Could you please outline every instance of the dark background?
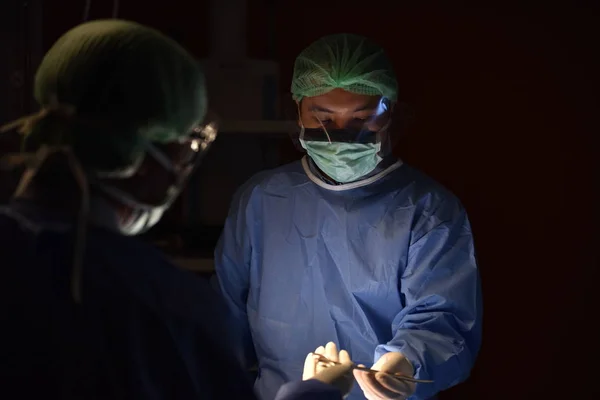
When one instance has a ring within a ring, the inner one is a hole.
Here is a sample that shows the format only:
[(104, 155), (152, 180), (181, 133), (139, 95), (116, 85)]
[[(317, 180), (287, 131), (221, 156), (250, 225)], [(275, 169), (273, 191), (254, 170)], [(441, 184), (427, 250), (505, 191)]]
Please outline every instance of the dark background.
[[(556, 5), (492, 5), (472, 7), (458, 6), (454, 2), (408, 1), (347, 2), (322, 0), (295, 2), (251, 0), (248, 7), (248, 48), (250, 57), (275, 59), (281, 63), (281, 88), (288, 89), (295, 55), (313, 40), (325, 34), (343, 31), (367, 35), (383, 45), (396, 66), (401, 90), (400, 97), (414, 110), (414, 121), (402, 129), (398, 154), (446, 185), (462, 199), (472, 219), (484, 288), (485, 310), (484, 341), (480, 357), (470, 381), (444, 394), (443, 399), (600, 399), (596, 376), (600, 373), (599, 310), (596, 294), (598, 277), (597, 159), (598, 61), (598, 6), (573, 2)], [(0, 123), (35, 109), (31, 101), (31, 75), (41, 55), (60, 34), (81, 21), (84, 1), (25, 1), (3, 0), (0, 9), (1, 43), (4, 57), (0, 67)], [(207, 56), (207, 8), (202, 1), (174, 0), (156, 3), (139, 0), (121, 0), (119, 17), (148, 24), (172, 35), (199, 58)], [(229, 165), (242, 170), (246, 151), (231, 140), (223, 154), (230, 154)], [(90, 15), (92, 19), (110, 17), (111, 1), (94, 1)], [(285, 143), (280, 146), (285, 159), (299, 157)], [(230, 199), (222, 194), (215, 201), (226, 204)], [(199, 246), (212, 247), (212, 236)]]

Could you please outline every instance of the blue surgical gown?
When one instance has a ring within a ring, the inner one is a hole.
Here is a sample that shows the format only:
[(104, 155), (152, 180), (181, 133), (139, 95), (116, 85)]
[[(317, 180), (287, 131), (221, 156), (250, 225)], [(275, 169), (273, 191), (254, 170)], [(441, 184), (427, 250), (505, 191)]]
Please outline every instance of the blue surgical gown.
[(1, 295), (0, 394), (1, 398), (89, 399), (253, 399), (252, 385), (233, 356), (221, 324), (225, 308), (206, 281), (192, 274), (177, 269), (150, 246), (136, 239), (93, 228), (87, 232), (82, 283), (82, 304), (76, 307), (71, 297), (70, 280), (72, 265), (72, 238), (70, 224), (38, 207), (21, 202), (0, 209), (0, 291)]
[[(419, 384), (413, 399), (427, 399), (467, 378), (480, 348), (482, 303), (472, 235), (467, 216), (459, 201), (440, 185), (414, 168), (399, 162), (363, 182), (337, 186), (325, 183), (312, 173), (306, 159), (257, 175), (240, 189), (234, 199), (215, 256), (219, 288), (233, 314), (232, 324), (241, 335), (240, 354), (248, 365), (258, 360), (259, 373), (254, 386), (262, 400), (272, 400), (278, 388), (285, 382), (298, 379), (302, 373), (302, 361), (308, 352), (330, 341), (349, 351), (354, 362), (371, 366), (383, 353), (395, 351), (403, 353), (415, 367), (417, 378), (435, 380), (434, 384)], [(349, 399), (363, 399), (362, 390), (356, 385)]]

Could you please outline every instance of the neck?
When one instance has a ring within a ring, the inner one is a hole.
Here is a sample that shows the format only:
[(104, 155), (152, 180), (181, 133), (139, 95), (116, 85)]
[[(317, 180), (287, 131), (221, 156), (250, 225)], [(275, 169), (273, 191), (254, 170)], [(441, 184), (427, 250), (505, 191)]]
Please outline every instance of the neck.
[[(23, 199), (32, 203), (57, 216), (61, 216), (65, 219), (72, 219), (77, 218), (81, 205), (81, 191), (76, 187), (67, 187), (63, 185), (53, 188), (43, 187), (33, 184), (24, 192)], [(89, 205), (90, 206), (87, 218), (90, 224), (103, 227), (112, 230), (116, 230), (121, 223), (131, 218), (133, 211), (131, 208), (118, 202), (102, 193), (96, 190), (92, 190), (90, 194)]]

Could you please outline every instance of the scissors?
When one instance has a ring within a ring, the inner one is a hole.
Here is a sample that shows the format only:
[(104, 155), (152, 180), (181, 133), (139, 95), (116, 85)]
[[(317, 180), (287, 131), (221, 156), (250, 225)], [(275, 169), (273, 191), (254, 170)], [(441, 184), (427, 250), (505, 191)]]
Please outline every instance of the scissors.
[[(433, 383), (433, 380), (422, 380), (416, 379), (397, 373), (387, 373), (397, 379), (408, 382), (417, 383)], [(311, 353), (316, 357), (318, 361), (326, 364), (341, 365), (341, 363), (333, 361), (324, 356), (320, 355), (321, 354)], [(373, 370), (369, 368), (356, 365), (353, 365), (352, 368), (358, 370), (374, 373), (382, 372), (380, 371)]]

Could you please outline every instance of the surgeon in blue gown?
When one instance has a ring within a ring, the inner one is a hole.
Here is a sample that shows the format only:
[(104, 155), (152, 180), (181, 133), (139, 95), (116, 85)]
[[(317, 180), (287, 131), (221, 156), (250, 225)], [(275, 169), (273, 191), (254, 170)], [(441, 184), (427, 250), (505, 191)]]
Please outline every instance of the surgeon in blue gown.
[[(256, 175), (240, 189), (234, 199), (215, 257), (219, 288), (233, 314), (236, 331), (242, 332), (240, 354), (248, 365), (258, 363), (258, 376), (254, 386), (262, 400), (273, 400), (279, 386), (300, 376), (299, 362), (311, 348), (331, 340), (350, 352), (354, 361), (382, 372), (376, 374), (354, 371), (358, 383), (348, 399), (428, 399), (468, 378), (480, 347), (482, 308), (480, 285), (471, 229), (465, 210), (455, 196), (433, 180), (390, 154), (395, 133), (390, 128), (390, 119), (397, 100), (396, 76), (382, 49), (363, 37), (345, 34), (324, 37), (309, 46), (296, 59), (291, 91), (298, 105), (299, 143), (308, 154), (300, 161)], [(390, 372), (433, 381), (416, 385), (391, 378)]]
[[(214, 121), (206, 117), (206, 91), (203, 77), (194, 58), (174, 42), (154, 30), (128, 21), (92, 21), (65, 33), (46, 55), (36, 75), (35, 94), (42, 111), (1, 128), (24, 135), (24, 153), (3, 156), (2, 166), (26, 169), (11, 205), (0, 208), (0, 326), (3, 334), (0, 344), (0, 394), (1, 398), (44, 399), (254, 399), (252, 386), (234, 356), (223, 320), (226, 310), (205, 280), (176, 268), (152, 247), (133, 237), (154, 225), (175, 199), (216, 134)], [(339, 351), (340, 365), (322, 370), (311, 357), (299, 361), (309, 372), (305, 381), (291, 382), (282, 389), (279, 400), (307, 399), (340, 400), (353, 384), (349, 354)], [(338, 358), (337, 349), (329, 347), (329, 358)]]

